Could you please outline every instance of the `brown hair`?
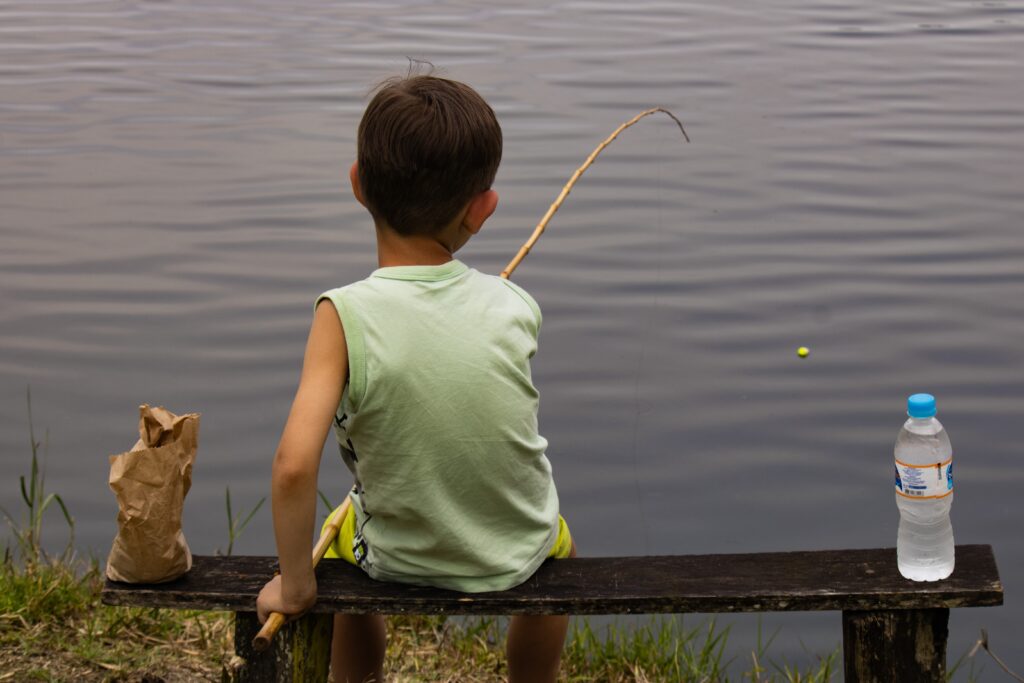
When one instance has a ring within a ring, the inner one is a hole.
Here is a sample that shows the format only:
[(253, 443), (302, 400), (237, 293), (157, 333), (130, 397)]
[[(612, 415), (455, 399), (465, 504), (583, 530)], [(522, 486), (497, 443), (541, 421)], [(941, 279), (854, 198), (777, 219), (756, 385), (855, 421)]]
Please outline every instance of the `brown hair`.
[(473, 196), (490, 188), (494, 180), (502, 153), (502, 133), (493, 111), (478, 93), (463, 83), (427, 75), (385, 80), (367, 107), (358, 130), (358, 173), (364, 201), (375, 220), (404, 235), (431, 234), (449, 224)]

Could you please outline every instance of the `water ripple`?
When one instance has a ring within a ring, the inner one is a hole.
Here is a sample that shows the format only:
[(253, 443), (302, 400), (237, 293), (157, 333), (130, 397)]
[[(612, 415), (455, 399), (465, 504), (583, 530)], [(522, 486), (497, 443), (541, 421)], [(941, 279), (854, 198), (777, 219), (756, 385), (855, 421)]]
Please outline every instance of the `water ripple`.
[[(462, 257), (487, 273), (502, 269), (579, 163), (615, 126), (648, 106), (666, 105), (684, 120), (693, 142), (684, 145), (669, 121), (650, 118), (624, 134), (588, 171), (515, 276), (542, 304), (546, 318), (533, 372), (542, 392), (541, 423), (573, 530), (590, 555), (891, 544), (894, 532), (888, 458), (907, 392), (934, 390), (963, 463), (954, 522), (965, 542), (994, 542), (1009, 584), (1024, 561), (1011, 520), (1020, 518), (1017, 417), (1024, 408), (1024, 282), (1020, 174), (1024, 148), (1024, 1), (904, 3), (773, 0), (769, 4), (588, 1), (491, 5), (420, 1), (276, 3), (160, 2), (0, 0), (0, 387), (3, 453), (23, 452), (23, 387), (30, 382), (54, 439), (48, 484), (72, 505), (84, 545), (103, 549), (111, 533), (105, 457), (130, 445), (138, 402), (204, 412), (202, 451), (185, 519), (191, 545), (203, 553), (222, 544), (222, 534), (194, 522), (221, 504), (222, 486), (263, 496), (269, 460), (295, 386), (315, 295), (368, 274), (376, 262), (372, 223), (347, 190), (357, 124), (373, 84), (408, 68), (407, 56), (425, 59), (477, 87), (497, 111), (506, 135), (498, 211)], [(1022, 608), (1009, 604), (986, 624), (991, 632), (1020, 630)], [(974, 625), (969, 615), (953, 626), (952, 651), (961, 651)], [(840, 636), (825, 629), (808, 646), (826, 652)], [(24, 462), (6, 458), (0, 480), (13, 481)], [(249, 552), (272, 552), (269, 536), (256, 534)], [(16, 507), (15, 491), (0, 491), (0, 505)]]

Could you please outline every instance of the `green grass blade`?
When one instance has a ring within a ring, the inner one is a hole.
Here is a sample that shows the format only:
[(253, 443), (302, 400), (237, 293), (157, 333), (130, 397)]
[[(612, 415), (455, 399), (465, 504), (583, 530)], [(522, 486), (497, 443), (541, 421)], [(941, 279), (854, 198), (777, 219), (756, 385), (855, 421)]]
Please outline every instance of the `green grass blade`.
[(252, 518), (260, 508), (266, 499), (265, 497), (261, 499), (240, 524), (237, 533), (240, 535), (247, 525)]
[(329, 515), (335, 508), (335, 507), (323, 492), (323, 491), (318, 488), (317, 491), (319, 497), (326, 507)]
[(43, 499), (39, 507), (38, 514), (41, 516), (44, 511), (50, 506), (55, 499), (56, 495), (51, 493)]
[(227, 486), (225, 490), (226, 504), (226, 509), (229, 531), (229, 533), (233, 533), (234, 529), (234, 523), (231, 503), (230, 490)]
[(26, 386), (28, 420), (29, 424), (30, 440), (31, 452), (35, 458), (39, 445), (35, 438), (31, 402), (31, 395), (30, 386)]
[(74, 528), (74, 521), (69, 512), (61, 496), (57, 494), (52, 494), (52, 498), (57, 502), (60, 508), (69, 527)]
[(32, 463), (29, 495), (34, 505), (37, 501), (37, 485), (39, 469), (38, 468), (38, 461), (37, 456), (33, 455)]
[(28, 494), (26, 490), (25, 483), (25, 478), (23, 474), (19, 477), (21, 493), (22, 497), (30, 511), (33, 507), (33, 500)]

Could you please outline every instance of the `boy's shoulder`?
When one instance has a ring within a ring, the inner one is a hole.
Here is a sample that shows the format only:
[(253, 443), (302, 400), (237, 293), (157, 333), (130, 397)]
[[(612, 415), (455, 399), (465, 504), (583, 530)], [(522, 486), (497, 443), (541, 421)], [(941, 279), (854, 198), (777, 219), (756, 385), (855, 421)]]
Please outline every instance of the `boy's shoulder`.
[(479, 290), (490, 290), (493, 296), (502, 298), (511, 296), (515, 300), (526, 305), (535, 321), (535, 331), (539, 331), (542, 323), (542, 315), (540, 307), (534, 298), (522, 287), (506, 278), (481, 272), (473, 268), (468, 268), (466, 274), (469, 286)]
[(508, 279), (490, 275), (485, 275), (487, 277), (497, 281), (512, 291), (529, 306), (536, 319), (538, 330), (542, 323), (542, 315), (540, 307), (534, 298), (522, 287)]

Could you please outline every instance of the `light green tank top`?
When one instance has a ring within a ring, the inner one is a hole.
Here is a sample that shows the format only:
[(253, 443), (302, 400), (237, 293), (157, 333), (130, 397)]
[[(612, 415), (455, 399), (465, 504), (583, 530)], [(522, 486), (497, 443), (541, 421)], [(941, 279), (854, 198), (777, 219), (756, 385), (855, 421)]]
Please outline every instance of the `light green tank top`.
[(321, 294), (335, 304), (345, 332), (349, 358), (349, 378), (334, 424), (342, 456), (357, 481), (351, 498), (357, 525), (353, 551), (361, 566), (374, 578), (474, 592), (509, 589), (527, 579), (547, 556), (558, 530), (558, 499), (537, 421), (538, 393), (531, 380), (529, 361), (536, 351), (541, 314), (534, 300), (517, 285), (453, 261), (439, 266), (402, 266), (377, 269), (368, 279)]

